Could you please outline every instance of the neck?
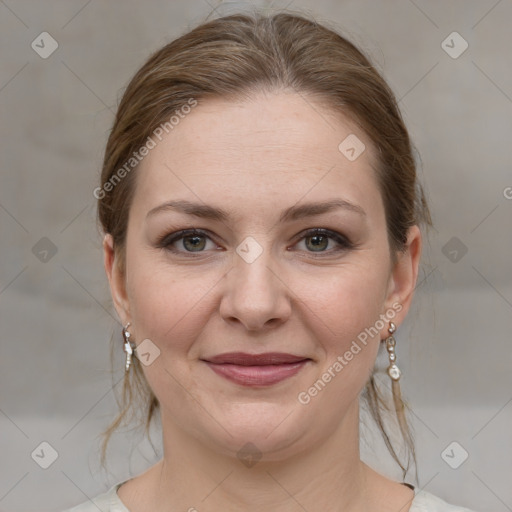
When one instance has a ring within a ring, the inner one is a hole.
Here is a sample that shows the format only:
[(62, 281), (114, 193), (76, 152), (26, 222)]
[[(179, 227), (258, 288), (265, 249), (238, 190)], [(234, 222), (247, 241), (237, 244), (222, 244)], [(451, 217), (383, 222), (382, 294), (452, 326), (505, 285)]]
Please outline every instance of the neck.
[(161, 512), (176, 510), (219, 511), (243, 510), (247, 512), (266, 510), (278, 510), (282, 512), (295, 512), (300, 509), (311, 510), (358, 512), (368, 509), (370, 502), (367, 490), (367, 479), (373, 473), (359, 458), (359, 407), (356, 399), (351, 406), (337, 428), (313, 447), (291, 456), (269, 460), (262, 459), (252, 465), (241, 461), (235, 453), (227, 454), (204, 444), (169, 420), (162, 410), (164, 457), (154, 468), (155, 472), (153, 495), (156, 499), (151, 509)]

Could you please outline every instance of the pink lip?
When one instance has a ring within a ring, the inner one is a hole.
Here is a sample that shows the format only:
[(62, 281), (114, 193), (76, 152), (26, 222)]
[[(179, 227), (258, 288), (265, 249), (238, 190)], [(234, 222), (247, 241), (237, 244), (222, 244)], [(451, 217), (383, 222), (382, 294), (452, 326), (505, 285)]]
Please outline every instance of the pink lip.
[(306, 364), (311, 359), (289, 354), (279, 353), (251, 354), (239, 353), (227, 353), (212, 357), (205, 361), (212, 370), (219, 375), (236, 383), (247, 386), (262, 386), (274, 384), (292, 376), (298, 373)]

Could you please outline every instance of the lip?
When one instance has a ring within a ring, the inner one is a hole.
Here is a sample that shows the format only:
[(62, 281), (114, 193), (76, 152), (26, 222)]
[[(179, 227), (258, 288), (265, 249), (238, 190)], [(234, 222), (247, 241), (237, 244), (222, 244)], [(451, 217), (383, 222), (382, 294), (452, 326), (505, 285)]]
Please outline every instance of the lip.
[(278, 383), (298, 373), (311, 359), (301, 356), (291, 354), (274, 352), (270, 353), (256, 354), (250, 354), (238, 352), (220, 354), (203, 361), (217, 374), (231, 381), (241, 385), (253, 387), (258, 386), (266, 386)]
[(205, 361), (217, 364), (231, 364), (243, 366), (278, 365), (276, 364), (291, 363), (295, 363), (309, 358), (292, 354), (279, 352), (270, 352), (258, 354), (252, 354), (240, 352), (229, 352), (210, 357)]

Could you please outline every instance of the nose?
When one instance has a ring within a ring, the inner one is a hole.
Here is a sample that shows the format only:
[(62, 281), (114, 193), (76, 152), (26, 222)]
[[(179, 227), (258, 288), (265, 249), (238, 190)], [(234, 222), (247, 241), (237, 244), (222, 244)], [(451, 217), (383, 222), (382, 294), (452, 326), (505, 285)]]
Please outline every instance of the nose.
[(279, 272), (278, 265), (273, 259), (269, 249), (265, 248), (261, 254), (253, 261), (247, 260), (237, 254), (234, 255), (234, 263), (232, 269), (224, 276), (225, 285), (220, 306), (220, 314), (226, 322), (242, 324), (249, 331), (257, 331), (275, 327), (284, 322), (289, 318), (291, 311), (290, 297), (291, 291), (284, 278), (283, 271)]

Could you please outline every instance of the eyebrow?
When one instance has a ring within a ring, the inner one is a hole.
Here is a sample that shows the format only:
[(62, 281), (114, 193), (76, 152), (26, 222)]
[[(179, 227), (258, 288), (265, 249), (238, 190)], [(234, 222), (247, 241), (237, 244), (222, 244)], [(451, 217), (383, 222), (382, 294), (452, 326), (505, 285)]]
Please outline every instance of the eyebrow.
[[(282, 212), (279, 221), (282, 222), (287, 222), (310, 216), (315, 216), (327, 213), (337, 209), (343, 209), (354, 212), (364, 217), (366, 216), (366, 212), (358, 205), (342, 199), (333, 199), (325, 202), (313, 202), (296, 205), (288, 208)], [(162, 204), (150, 210), (145, 218), (148, 218), (160, 212), (172, 210), (177, 211), (200, 218), (210, 219), (217, 221), (225, 222), (229, 219), (230, 213), (220, 208), (184, 200), (173, 200)]]

